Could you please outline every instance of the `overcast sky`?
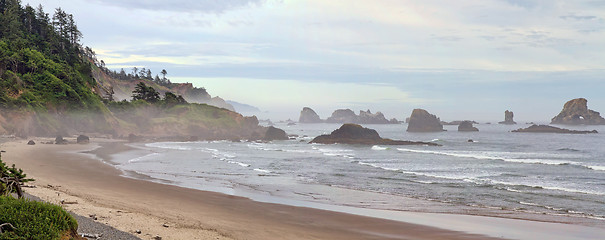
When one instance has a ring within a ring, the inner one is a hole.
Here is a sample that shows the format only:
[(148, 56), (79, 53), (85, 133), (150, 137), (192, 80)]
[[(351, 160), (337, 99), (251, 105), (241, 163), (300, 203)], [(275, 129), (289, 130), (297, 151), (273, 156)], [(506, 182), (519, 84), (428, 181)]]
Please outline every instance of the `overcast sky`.
[(314, 108), (325, 119), (336, 108), (367, 109), (384, 112), (387, 117), (405, 118), (416, 108), (424, 108), (445, 120), (467, 119), (496, 121), (502, 119), (506, 109), (514, 110), (516, 120), (547, 122), (560, 111), (565, 101), (582, 96), (589, 100), (589, 108), (605, 112), (605, 0), (570, 1), (548, 0), (466, 0), (447, 1), (421, 0), (416, 1), (394, 0), (266, 0), (131, 0), (22, 0), (36, 7), (40, 2), (48, 12), (60, 7), (73, 14), (84, 36), (82, 43), (93, 48), (111, 69), (139, 67), (151, 68), (156, 74), (164, 68), (174, 82), (192, 82), (199, 87), (206, 87), (212, 95), (257, 106), (274, 119), (297, 118), (303, 106)]

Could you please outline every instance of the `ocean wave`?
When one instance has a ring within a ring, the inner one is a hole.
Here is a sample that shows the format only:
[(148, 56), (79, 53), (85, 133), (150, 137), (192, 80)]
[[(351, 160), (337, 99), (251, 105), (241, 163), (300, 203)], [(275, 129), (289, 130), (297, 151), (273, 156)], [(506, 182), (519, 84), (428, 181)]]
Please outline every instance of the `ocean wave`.
[(252, 165), (244, 163), (235, 161), (227, 161), (227, 162), (232, 164), (236, 164), (243, 167), (249, 167)]
[(583, 165), (586, 167), (593, 170), (600, 171), (605, 171), (605, 166), (595, 166)]
[(347, 149), (333, 149), (315, 148), (316, 147), (312, 148), (315, 149), (319, 151), (321, 153), (326, 156), (341, 157), (347, 158), (349, 159), (353, 159), (355, 158), (355, 154), (351, 152), (353, 152), (353, 150)]
[(167, 149), (176, 150), (181, 150), (186, 151), (191, 150), (194, 148), (187, 146), (179, 145), (178, 143), (164, 142), (159, 142), (157, 143), (151, 143), (145, 144), (146, 147), (157, 148)]
[(380, 151), (384, 150), (388, 150), (390, 148), (385, 147), (377, 146), (379, 145), (375, 145), (370, 148), (373, 150)]
[[(497, 153), (491, 152), (475, 152), (471, 151), (465, 152), (454, 152), (456, 151), (449, 152), (445, 152), (425, 150), (409, 149), (401, 148), (397, 148), (397, 150), (404, 152), (420, 153), (425, 154), (443, 155), (448, 156), (462, 158), (472, 158), (482, 160), (496, 160), (508, 162), (519, 163), (534, 164), (557, 165), (580, 165), (580, 163), (572, 161), (564, 160), (560, 160), (532, 158), (510, 158), (506, 157), (496, 156)], [(518, 155), (520, 153), (513, 153)]]
[(376, 164), (363, 162), (361, 161), (352, 161), (360, 165), (368, 166), (385, 170), (390, 171), (399, 171), (402, 169), (394, 168), (384, 167)]
[(264, 173), (273, 173), (272, 171), (258, 168), (255, 168), (252, 170)]
[(141, 162), (145, 160), (147, 158), (159, 155), (159, 153), (151, 153), (143, 156), (128, 160), (128, 163), (132, 163)]

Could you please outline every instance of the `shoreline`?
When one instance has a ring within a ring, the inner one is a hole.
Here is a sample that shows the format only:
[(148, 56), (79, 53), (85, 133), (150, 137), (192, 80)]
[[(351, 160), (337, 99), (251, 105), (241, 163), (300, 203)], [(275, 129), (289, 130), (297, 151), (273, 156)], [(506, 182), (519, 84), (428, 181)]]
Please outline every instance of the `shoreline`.
[[(522, 225), (529, 224), (533, 227), (521, 226), (516, 231), (522, 235), (530, 234), (533, 228), (553, 228), (562, 227), (573, 233), (576, 230), (593, 230), (593, 235), (605, 230), (597, 228), (593, 229), (577, 225), (560, 224), (453, 214), (435, 214), (367, 209), (339, 206), (309, 206), (308, 202), (300, 206), (292, 206), (254, 201), (247, 198), (174, 186), (121, 176), (121, 171), (107, 163), (74, 152), (83, 152), (87, 155), (100, 144), (59, 146), (53, 145), (42, 145), (28, 146), (23, 141), (5, 143), (2, 149), (8, 149), (4, 160), (13, 163), (39, 181), (33, 182), (42, 190), (46, 184), (58, 183), (63, 186), (57, 189), (45, 189), (81, 199), (93, 205), (108, 208), (103, 211), (109, 215), (126, 212), (135, 213), (151, 219), (155, 218), (158, 222), (149, 224), (157, 226), (145, 228), (144, 233), (175, 237), (174, 233), (161, 232), (160, 230), (174, 230), (178, 232), (189, 232), (190, 235), (174, 238), (210, 239), (208, 235), (198, 238), (202, 233), (214, 235), (210, 238), (229, 239), (262, 239), (288, 236), (295, 239), (358, 239), (387, 238), (398, 239), (412, 236), (419, 239), (486, 239), (487, 237), (448, 230), (459, 221), (465, 223), (456, 225), (470, 225), (470, 229), (458, 228), (466, 232), (472, 232), (476, 225), (482, 222), (487, 227)], [(180, 201), (187, 206), (159, 213), (151, 213), (160, 208), (173, 205), (162, 201)], [(71, 166), (47, 166), (38, 158), (45, 158)], [(73, 173), (75, 169), (82, 173), (56, 178), (52, 173)], [(133, 233), (133, 226), (118, 228), (120, 230)], [(161, 221), (171, 222), (168, 228), (162, 226)], [(138, 199), (142, 204), (135, 204), (127, 199)], [(99, 185), (94, 192), (86, 191), (95, 185)], [(500, 237), (495, 229), (490, 235)], [(187, 207), (196, 208), (197, 211), (188, 211)], [(113, 220), (108, 220), (108, 224), (114, 226)], [(574, 233), (579, 234), (577, 239), (583, 239), (582, 234)], [(101, 179), (94, 174), (103, 174)], [(102, 182), (106, 178), (111, 184)], [(207, 214), (195, 215), (194, 212)], [(355, 215), (348, 214), (356, 210)], [(441, 219), (436, 224), (435, 219)], [(125, 143), (114, 143), (120, 145)]]

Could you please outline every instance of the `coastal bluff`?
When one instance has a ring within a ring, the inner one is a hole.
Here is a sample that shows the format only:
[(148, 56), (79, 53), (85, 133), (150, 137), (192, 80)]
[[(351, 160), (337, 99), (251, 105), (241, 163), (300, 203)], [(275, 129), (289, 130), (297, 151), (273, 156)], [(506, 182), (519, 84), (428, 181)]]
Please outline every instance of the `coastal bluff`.
[(578, 125), (605, 125), (605, 119), (601, 117), (599, 112), (588, 109), (587, 104), (588, 101), (584, 98), (578, 98), (569, 101), (565, 103), (563, 108), (561, 112), (556, 116), (551, 119), (551, 124)]
[(434, 115), (423, 109), (414, 109), (410, 117), (409, 116), (409, 121), (408, 125), (407, 132), (437, 132), (444, 131), (443, 126), (439, 118)]
[(309, 143), (332, 144), (340, 143), (343, 144), (378, 145), (417, 145), (440, 146), (439, 144), (428, 142), (419, 142), (396, 140), (381, 138), (376, 130), (362, 127), (361, 125), (355, 124), (344, 124), (338, 129), (334, 130), (331, 134), (318, 136)]

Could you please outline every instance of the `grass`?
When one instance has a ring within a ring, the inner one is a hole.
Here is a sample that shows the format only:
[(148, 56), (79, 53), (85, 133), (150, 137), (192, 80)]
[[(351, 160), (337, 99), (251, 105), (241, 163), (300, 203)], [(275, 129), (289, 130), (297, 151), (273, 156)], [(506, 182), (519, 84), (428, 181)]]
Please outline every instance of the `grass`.
[(77, 221), (59, 206), (47, 203), (33, 201), (25, 199), (16, 199), (10, 196), (0, 196), (0, 224), (9, 223), (15, 227), (6, 226), (2, 228), (3, 233), (0, 233), (0, 240), (4, 240), (55, 239), (65, 239), (65, 236), (72, 235), (77, 232)]

